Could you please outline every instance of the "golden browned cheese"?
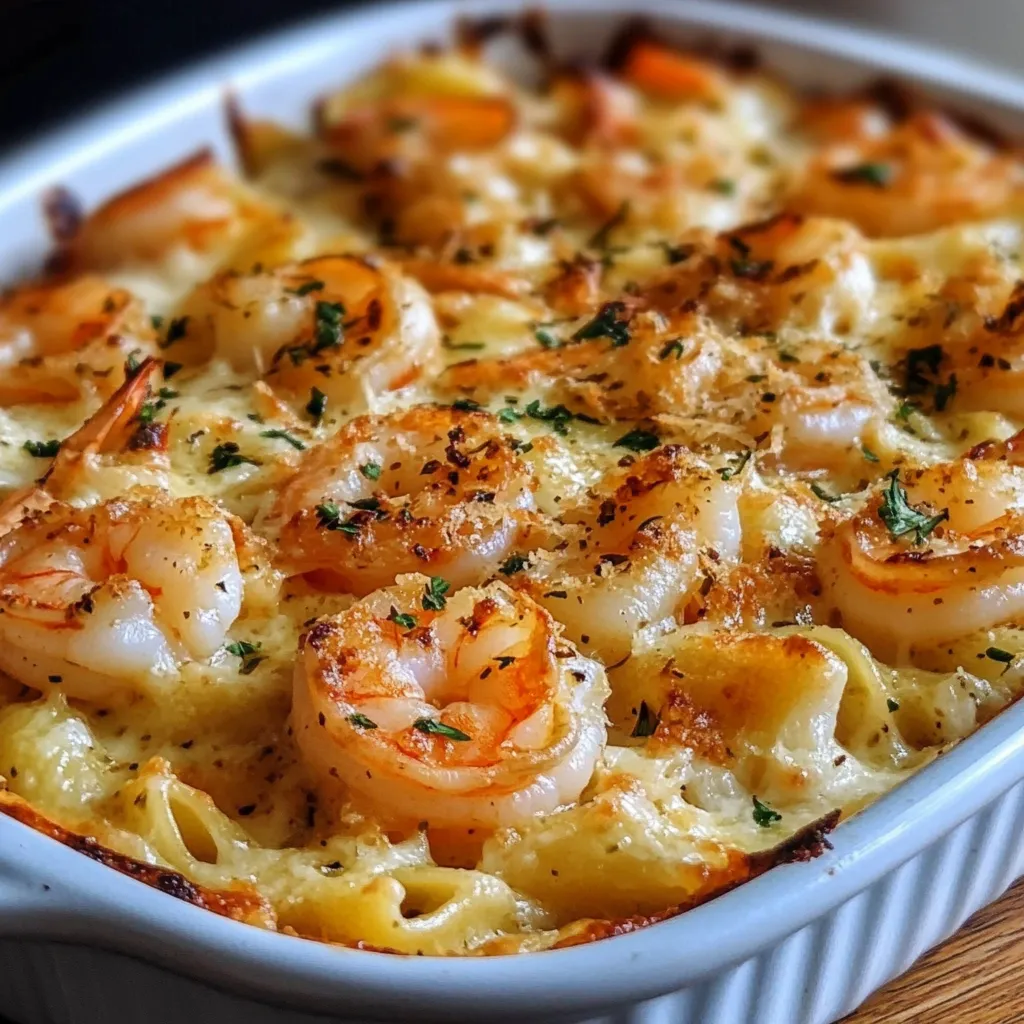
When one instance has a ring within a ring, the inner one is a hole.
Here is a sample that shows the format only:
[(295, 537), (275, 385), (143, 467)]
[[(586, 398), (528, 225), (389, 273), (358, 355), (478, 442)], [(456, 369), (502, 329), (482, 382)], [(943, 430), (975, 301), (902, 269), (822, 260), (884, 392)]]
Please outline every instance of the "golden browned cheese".
[(0, 812), (161, 891), (241, 921), (359, 948), (432, 955), (521, 953), (590, 941), (663, 921), (780, 863), (818, 855), (830, 830), (993, 717), (1024, 690), (1024, 383), (1021, 168), (1017, 153), (926, 104), (874, 91), (807, 100), (770, 72), (673, 50), (634, 31), (601, 67), (538, 66), (527, 84), (507, 76), (471, 32), (451, 51), (398, 54), (357, 82), (318, 100), (310, 138), (230, 109), (244, 173), (231, 172), (202, 152), (86, 213), (62, 190), (46, 198), (57, 246), (46, 277), (12, 284), (0, 303)]

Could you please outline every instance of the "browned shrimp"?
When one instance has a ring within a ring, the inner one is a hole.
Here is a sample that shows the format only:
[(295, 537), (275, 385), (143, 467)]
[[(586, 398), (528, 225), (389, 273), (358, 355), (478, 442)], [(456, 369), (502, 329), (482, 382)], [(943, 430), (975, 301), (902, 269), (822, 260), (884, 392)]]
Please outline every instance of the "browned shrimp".
[(874, 654), (891, 662), (907, 661), (916, 647), (941, 643), (1024, 615), (1024, 474), (1017, 445), (1009, 447), (1011, 458), (968, 458), (922, 470), (890, 474), (884, 486), (859, 513), (830, 532), (821, 550), (819, 568), (830, 604), (840, 615), (844, 628), (870, 646)]
[(300, 748), (328, 785), (342, 784), (372, 804), (376, 817), (405, 827), (425, 820), (430, 827), (461, 829), (515, 826), (576, 800), (589, 780), (606, 739), (603, 703), (609, 693), (603, 669), (559, 637), (559, 627), (543, 609), (500, 583), (439, 596), (426, 576), (406, 576), (395, 586), (375, 592), (339, 615), (319, 620), (308, 632), (295, 675), (293, 725)]
[(950, 121), (934, 111), (915, 114), (883, 135), (830, 146), (812, 160), (791, 201), (795, 210), (852, 220), (870, 236), (898, 236), (926, 232), (955, 222), (997, 215), (1010, 209), (1019, 198), (1024, 177), (1021, 164), (1013, 155), (999, 152), (965, 134)]
[(624, 302), (613, 301), (602, 306), (595, 317), (575, 333), (587, 337), (556, 348), (534, 350), (503, 360), (472, 360), (454, 365), (438, 378), (440, 386), (479, 399), (510, 389), (553, 388), (577, 406), (602, 419), (635, 419), (655, 414), (693, 410), (718, 373), (722, 359), (718, 334), (711, 325), (695, 314), (684, 314), (668, 324), (663, 317), (644, 312), (634, 314)]
[(628, 654), (634, 636), (641, 627), (671, 617), (700, 580), (698, 555), (711, 551), (716, 564), (731, 565), (740, 551), (741, 527), (737, 505), (738, 485), (724, 480), (709, 465), (680, 446), (663, 446), (608, 476), (586, 503), (563, 511), (562, 520), (573, 529), (570, 540), (549, 554), (533, 553), (528, 571), (512, 577), (563, 623), (568, 637), (610, 665)]
[(65, 282), (22, 286), (0, 298), (0, 406), (44, 402), (64, 402), (92, 396), (107, 397), (124, 381), (124, 366), (130, 356), (139, 360), (156, 352), (155, 333), (140, 303), (126, 290), (114, 287), (98, 276), (87, 275)]
[(238, 368), (263, 373), (270, 384), (292, 394), (308, 396), (314, 387), (325, 394), (332, 405), (353, 413), (376, 408), (384, 394), (410, 384), (436, 364), (440, 353), (439, 333), (430, 300), (419, 284), (391, 265), (354, 256), (322, 256), (310, 260), (246, 274), (226, 272), (199, 286), (181, 309), (187, 320), (187, 334), (174, 351), (196, 359), (219, 355)]
[(517, 443), (503, 435), (499, 421), (491, 414), (420, 405), (404, 412), (382, 417), (364, 416), (351, 421), (337, 435), (308, 452), (291, 480), (282, 486), (269, 522), (281, 524), (279, 566), (290, 575), (311, 574), (320, 584), (362, 595), (391, 582), (401, 573), (430, 569), (457, 585), (484, 580), (499, 565), (530, 525), (534, 483), (529, 467), (517, 456)]

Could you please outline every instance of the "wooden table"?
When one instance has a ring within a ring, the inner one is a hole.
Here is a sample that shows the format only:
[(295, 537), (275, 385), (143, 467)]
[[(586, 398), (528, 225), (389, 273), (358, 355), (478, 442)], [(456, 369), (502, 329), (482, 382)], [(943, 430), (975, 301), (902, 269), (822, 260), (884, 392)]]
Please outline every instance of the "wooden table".
[(1020, 1024), (1024, 1021), (1024, 884), (1023, 880), (1008, 891), (1000, 901), (972, 917), (956, 935), (921, 960), (906, 974), (869, 999), (860, 1010), (844, 1019), (843, 1024)]

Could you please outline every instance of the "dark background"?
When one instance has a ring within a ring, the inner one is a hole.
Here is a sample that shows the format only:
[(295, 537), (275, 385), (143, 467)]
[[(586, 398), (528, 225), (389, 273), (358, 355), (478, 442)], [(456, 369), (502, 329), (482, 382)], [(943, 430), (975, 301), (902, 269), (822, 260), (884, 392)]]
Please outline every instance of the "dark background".
[(0, 153), (7, 150), (11, 144), (132, 85), (182, 66), (198, 57), (315, 14), (355, 5), (349, 0), (134, 0), (0, 0)]

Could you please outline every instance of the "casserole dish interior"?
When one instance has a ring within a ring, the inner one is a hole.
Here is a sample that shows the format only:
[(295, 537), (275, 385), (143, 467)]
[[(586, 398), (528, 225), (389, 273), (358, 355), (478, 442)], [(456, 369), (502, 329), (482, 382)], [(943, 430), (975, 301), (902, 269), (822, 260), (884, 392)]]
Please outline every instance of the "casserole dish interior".
[[(492, 1012), (497, 998), (508, 1017), (536, 1007), (575, 1013), (677, 989), (770, 946), (837, 905), (954, 827), (1019, 779), (1015, 772), (1017, 708), (1012, 708), (897, 790), (843, 826), (834, 838), (835, 849), (812, 863), (780, 869), (650, 932), (619, 936), (592, 948), (555, 951), (533, 960), (426, 964), (371, 953), (326, 949), (241, 928), (143, 890), (2, 818), (0, 856), (10, 861), (1, 876), (10, 897), (3, 927), (13, 933), (90, 939), (164, 963), (189, 950), (209, 949), (194, 973), (232, 988), (245, 981), (266, 996), (316, 1010), (333, 1009), (342, 993), (353, 1008), (379, 1016), (415, 1001), (440, 1008), (427, 1016)], [(367, 70), (398, 42), (435, 35), (438, 25), (450, 23), (458, 8), (445, 4), (390, 8), (314, 25), (219, 60), (99, 115), (57, 138), (29, 148), (0, 172), (0, 213), (9, 239), (4, 256), (4, 276), (13, 277), (39, 261), (46, 247), (37, 197), (55, 183), (69, 187), (90, 208), (112, 192), (208, 143), (227, 162), (235, 155), (223, 118), (221, 82), (228, 80), (246, 110), (297, 125), (304, 116), (308, 97)], [(673, 41), (690, 42), (706, 33), (757, 47), (768, 65), (781, 68), (797, 84), (844, 88), (895, 65), (962, 109), (981, 112), (1009, 129), (1021, 127), (1014, 109), (1024, 98), (1018, 83), (970, 68), (971, 87), (952, 90), (947, 84), (966, 68), (957, 61), (791, 19), (718, 5), (687, 4), (657, 22), (658, 33)], [(551, 38), (565, 53), (594, 52), (606, 46), (617, 27), (611, 6), (562, 4), (550, 13)], [(274, 964), (252, 979), (249, 965), (266, 957)], [(744, 917), (743, 935), (736, 934), (736, 914)], [(449, 1002), (457, 990), (457, 1011)]]

